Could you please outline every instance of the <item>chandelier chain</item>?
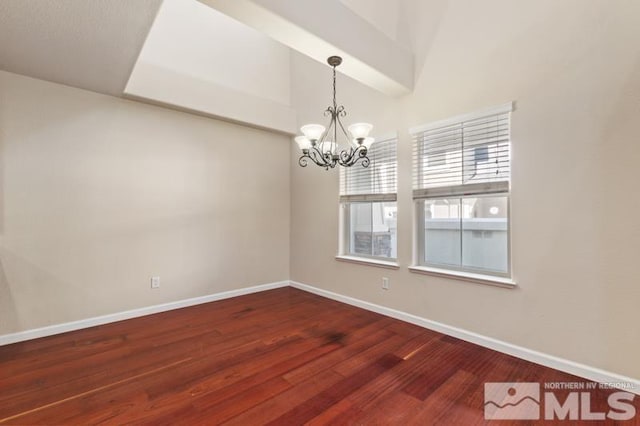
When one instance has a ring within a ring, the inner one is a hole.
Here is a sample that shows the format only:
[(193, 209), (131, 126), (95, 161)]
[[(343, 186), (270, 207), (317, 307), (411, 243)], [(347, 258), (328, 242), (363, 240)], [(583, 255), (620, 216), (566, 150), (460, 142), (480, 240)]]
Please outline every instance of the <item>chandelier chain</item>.
[(334, 111), (337, 107), (336, 96), (336, 66), (333, 66), (333, 101)]

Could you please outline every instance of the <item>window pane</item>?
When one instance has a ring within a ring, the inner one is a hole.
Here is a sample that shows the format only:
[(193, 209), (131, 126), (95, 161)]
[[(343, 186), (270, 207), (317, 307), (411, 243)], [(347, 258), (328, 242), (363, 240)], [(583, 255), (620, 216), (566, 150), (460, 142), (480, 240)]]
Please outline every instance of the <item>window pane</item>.
[(461, 265), (460, 210), (460, 199), (439, 199), (437, 200), (425, 200), (424, 205), (425, 231), (425, 262), (428, 264), (459, 267)]
[(508, 196), (496, 197), (462, 198), (462, 205), (462, 236), (462, 264), (463, 268), (469, 268), (492, 272), (508, 273)]
[[(383, 232), (388, 232), (388, 236), (381, 236), (379, 240), (378, 250), (376, 251), (380, 254), (375, 254), (376, 250), (374, 250), (374, 254), (378, 256), (383, 256), (393, 258), (397, 258), (397, 202), (387, 202), (385, 203), (373, 203), (379, 205), (382, 209), (383, 224), (385, 229), (380, 230)], [(384, 246), (388, 244), (388, 248)]]
[(372, 255), (372, 225), (371, 221), (372, 217), (371, 210), (371, 203), (351, 203), (350, 208), (350, 253), (357, 255)]
[(351, 203), (349, 210), (350, 214), (349, 221), (350, 234), (349, 239), (350, 254), (390, 258), (396, 258), (397, 254), (397, 202), (363, 202), (361, 203)]

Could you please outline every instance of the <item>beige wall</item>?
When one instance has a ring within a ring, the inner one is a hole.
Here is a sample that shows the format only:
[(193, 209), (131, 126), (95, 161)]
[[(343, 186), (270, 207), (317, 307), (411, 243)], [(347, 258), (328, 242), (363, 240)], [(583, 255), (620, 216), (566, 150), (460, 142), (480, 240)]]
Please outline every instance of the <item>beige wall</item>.
[[(289, 274), (289, 139), (285, 136), (6, 73), (0, 71), (0, 335), (23, 330), (287, 279)], [(150, 276), (161, 276), (161, 289), (150, 290)]]
[[(415, 93), (393, 101), (339, 76), (338, 96), (349, 112), (366, 116), (383, 133), (397, 128), (399, 135), (399, 271), (334, 261), (338, 245), (338, 172), (300, 168), (292, 160), (291, 279), (396, 309), (546, 353), (640, 379), (640, 328), (637, 324), (640, 293), (637, 265), (640, 248), (640, 199), (637, 195), (640, 148), (637, 125), (640, 107), (640, 1), (555, 1), (515, 2), (507, 0), (480, 2), (405, 1), (417, 56)], [(412, 259), (411, 143), (407, 131), (409, 127), (513, 100), (517, 103), (512, 118), (512, 259), (516, 290), (409, 273), (407, 269)], [(294, 105), (300, 109), (300, 123), (316, 117), (328, 101), (322, 95), (328, 87), (307, 82), (330, 80), (325, 67), (294, 55)], [(381, 291), (381, 277), (390, 277), (391, 290)]]
[[(640, 106), (640, 2), (592, 0), (518, 2), (497, 0), (483, 2), (404, 0), (404, 17), (397, 18), (409, 28), (416, 55), (416, 91), (405, 98), (391, 99), (339, 75), (338, 96), (349, 112), (346, 122), (372, 120), (378, 135), (399, 132), (399, 271), (337, 262), (338, 230), (338, 172), (297, 166), (297, 152), (288, 137), (0, 72), (0, 334), (29, 329), (289, 278), (561, 357), (638, 378), (640, 343), (637, 309), (640, 294), (636, 266), (640, 243), (640, 198), (636, 196), (640, 158), (637, 126)], [(406, 128), (515, 99), (513, 118), (512, 268), (519, 287), (512, 290), (408, 273), (412, 252), (411, 147)], [(330, 101), (330, 68), (294, 53), (292, 57), (292, 96), (301, 123), (317, 120)], [(148, 278), (159, 274), (163, 287), (151, 291)], [(391, 290), (381, 291), (381, 277), (390, 277)], [(249, 158), (236, 155), (239, 150), (252, 153)]]

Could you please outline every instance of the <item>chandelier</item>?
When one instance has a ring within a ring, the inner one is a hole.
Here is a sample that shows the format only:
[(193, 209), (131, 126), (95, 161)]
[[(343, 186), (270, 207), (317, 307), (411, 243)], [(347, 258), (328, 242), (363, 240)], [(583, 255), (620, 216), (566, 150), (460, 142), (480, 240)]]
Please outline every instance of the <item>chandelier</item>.
[[(373, 126), (367, 123), (356, 123), (349, 126), (347, 133), (341, 121), (341, 117), (347, 116), (343, 105), (338, 106), (336, 102), (336, 67), (341, 64), (342, 58), (338, 56), (332, 56), (327, 59), (328, 64), (333, 68), (333, 105), (328, 107), (323, 114), (331, 117), (327, 128), (319, 124), (310, 124), (304, 125), (300, 129), (304, 136), (297, 136), (295, 140), (303, 154), (298, 161), (300, 166), (306, 167), (309, 159), (317, 165), (326, 169), (333, 168), (338, 164), (344, 167), (351, 167), (359, 162), (364, 167), (368, 167), (370, 161), (367, 156), (367, 152), (375, 138), (367, 137)], [(347, 144), (347, 148), (339, 151), (338, 138), (338, 127)]]

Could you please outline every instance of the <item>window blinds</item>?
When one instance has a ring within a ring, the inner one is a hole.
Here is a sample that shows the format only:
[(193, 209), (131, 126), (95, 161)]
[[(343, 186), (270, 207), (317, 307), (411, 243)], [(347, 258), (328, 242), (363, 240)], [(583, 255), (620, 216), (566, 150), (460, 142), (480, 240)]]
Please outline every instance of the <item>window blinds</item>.
[(454, 196), (505, 192), (509, 190), (510, 168), (510, 113), (512, 109), (512, 102), (483, 112), (469, 114), (409, 130), (413, 138), (413, 189), (414, 199), (447, 196)]
[(397, 183), (397, 141), (395, 137), (380, 140), (372, 144), (367, 154), (370, 160), (370, 165), (366, 168), (359, 163), (353, 167), (340, 167), (340, 202), (387, 201), (396, 201)]

